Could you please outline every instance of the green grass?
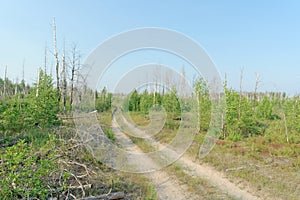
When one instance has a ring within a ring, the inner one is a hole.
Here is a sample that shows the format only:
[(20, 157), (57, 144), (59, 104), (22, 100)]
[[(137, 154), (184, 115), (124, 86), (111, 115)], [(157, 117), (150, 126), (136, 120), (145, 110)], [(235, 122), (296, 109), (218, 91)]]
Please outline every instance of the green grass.
[[(256, 190), (263, 197), (265, 192), (270, 195), (269, 198), (296, 199), (300, 196), (300, 191), (298, 187), (300, 183), (299, 175), (300, 165), (300, 146), (299, 142), (300, 134), (294, 131), (289, 132), (290, 143), (287, 143), (282, 121), (278, 120), (270, 121), (270, 125), (267, 127), (264, 135), (252, 136), (248, 138), (241, 138), (237, 139), (229, 137), (224, 140), (219, 140), (211, 152), (200, 162), (204, 162), (214, 166), (217, 170), (222, 171), (232, 180), (240, 180), (241, 184), (248, 185)], [(205, 182), (199, 184), (198, 180), (188, 176), (180, 166), (176, 165), (170, 165), (167, 170), (172, 174), (174, 174), (183, 182), (192, 183), (188, 186), (195, 191), (195, 185), (203, 184), (206, 188)], [(195, 136), (194, 142), (192, 144), (187, 153), (194, 159), (198, 156), (200, 146), (204, 140), (206, 132), (201, 132)], [(162, 143), (168, 143), (174, 138), (174, 130), (165, 127), (154, 138)], [(143, 151), (148, 152), (152, 149), (144, 140), (134, 139), (134, 141)], [(130, 117), (138, 124), (143, 124), (147, 120), (141, 115), (137, 114)]]
[(237, 142), (225, 141), (225, 144), (217, 144), (211, 152), (201, 161), (212, 165), (217, 169), (226, 173), (229, 178), (235, 180), (241, 180), (244, 185), (249, 185), (256, 190), (262, 195), (269, 194), (269, 198), (297, 199), (300, 194), (297, 188), (300, 183), (299, 174), (300, 167), (299, 162), (299, 157), (296, 152), (299, 152), (299, 148), (297, 148), (293, 145), (281, 145), (275, 144), (276, 148), (274, 150), (274, 144), (270, 143), (266, 143), (266, 138), (259, 136), (250, 138), (241, 142)]

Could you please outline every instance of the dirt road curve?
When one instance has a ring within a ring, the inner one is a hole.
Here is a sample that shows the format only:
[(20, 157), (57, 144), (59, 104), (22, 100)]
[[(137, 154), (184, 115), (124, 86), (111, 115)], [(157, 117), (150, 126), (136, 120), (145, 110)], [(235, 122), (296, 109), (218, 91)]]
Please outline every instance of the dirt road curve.
[[(236, 185), (228, 180), (222, 173), (209, 166), (205, 165), (200, 165), (194, 162), (186, 156), (183, 156), (176, 162), (181, 165), (185, 172), (189, 175), (203, 179), (220, 190), (227, 194), (235, 199), (256, 200), (260, 199), (246, 190), (240, 188)], [(198, 194), (192, 194), (188, 190), (188, 186), (179, 181), (176, 176), (172, 177), (163, 170), (153, 172), (143, 174), (150, 179), (154, 185), (159, 198), (163, 200), (172, 199), (182, 200), (189, 199), (204, 199)], [(118, 143), (122, 145), (126, 150), (137, 153), (143, 153), (142, 150), (135, 145), (126, 134), (121, 131), (117, 122), (113, 119), (112, 127), (116, 137)], [(155, 160), (151, 159), (146, 156), (144, 157), (143, 164), (155, 165)], [(157, 142), (154, 144), (160, 148), (166, 147)], [(134, 131), (138, 131), (133, 127), (129, 127)], [(142, 133), (138, 133), (141, 135)]]

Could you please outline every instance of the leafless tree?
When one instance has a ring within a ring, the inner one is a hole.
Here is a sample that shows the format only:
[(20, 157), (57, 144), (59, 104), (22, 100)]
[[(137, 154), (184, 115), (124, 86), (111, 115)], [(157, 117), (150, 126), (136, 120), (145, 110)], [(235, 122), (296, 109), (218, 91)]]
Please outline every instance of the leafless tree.
[(72, 48), (72, 53), (71, 51), (72, 56), (70, 61), (71, 65), (71, 72), (70, 89), (70, 110), (72, 110), (73, 101), (74, 87), (75, 76), (76, 72), (78, 72), (80, 68), (80, 57), (77, 51), (77, 46), (74, 44)]
[(283, 119), (285, 130), (286, 142), (289, 143), (289, 137), (288, 132), (287, 121), (285, 112), (283, 110)]
[(37, 99), (39, 95), (39, 91), (40, 77), (40, 68), (38, 68), (37, 73), (37, 84), (36, 93), (36, 97)]
[(53, 27), (54, 47), (54, 51), (53, 53), (55, 58), (55, 62), (56, 78), (56, 82), (58, 93), (59, 94), (58, 97), (58, 102), (60, 102), (60, 85), (59, 68), (59, 61), (57, 49), (57, 44), (56, 31), (56, 27), (55, 18), (53, 18), (53, 25), (52, 23)]
[(243, 74), (244, 68), (242, 68), (240, 74), (240, 86), (239, 97), (238, 112), (238, 120), (242, 119), (241, 118), (241, 110), (242, 96), (242, 91), (243, 93), (242, 88)]
[(26, 88), (25, 81), (25, 59), (23, 59), (22, 68), (22, 82), (21, 80), (22, 85), (22, 89), (23, 91), (22, 92), (25, 97), (26, 90), (25, 92)]
[(7, 81), (7, 65), (5, 68), (4, 81), (4, 86), (3, 91), (4, 99), (6, 96), (6, 89), (7, 85), (6, 87)]
[(184, 66), (182, 66), (181, 71), (180, 86), (180, 93), (181, 97), (185, 97), (186, 95), (186, 77), (185, 70)]
[(66, 66), (65, 51), (65, 46), (63, 51), (62, 58), (62, 69), (61, 73), (62, 83), (61, 88), (62, 92), (63, 104), (63, 110), (66, 114), (66, 108), (67, 92), (67, 83), (66, 72), (67, 74), (66, 70)]
[(261, 78), (259, 74), (257, 72), (256, 74), (256, 78), (254, 91), (252, 105), (252, 113), (254, 113), (256, 104), (257, 96), (257, 91), (259, 87), (259, 85), (261, 82)]
[(45, 45), (44, 54), (44, 71), (47, 75), (47, 44)]

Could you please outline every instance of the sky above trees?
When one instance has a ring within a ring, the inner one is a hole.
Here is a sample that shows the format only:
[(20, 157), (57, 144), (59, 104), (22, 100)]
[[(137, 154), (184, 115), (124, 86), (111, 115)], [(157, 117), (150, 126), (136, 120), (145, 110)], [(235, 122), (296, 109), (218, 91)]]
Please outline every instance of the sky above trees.
[[(36, 81), (37, 67), (44, 67), (44, 58), (45, 46), (47, 46), (47, 64), (49, 72), (54, 69), (52, 25), (53, 16), (56, 20), (59, 53), (61, 53), (65, 42), (66, 49), (70, 51), (73, 44), (77, 44), (82, 56), (82, 61), (102, 42), (113, 35), (132, 29), (142, 27), (157, 27), (166, 28), (178, 31), (192, 38), (204, 48), (216, 65), (222, 77), (227, 73), (228, 83), (234, 88), (239, 88), (239, 75), (241, 68), (244, 68), (244, 90), (253, 90), (255, 83), (255, 73), (259, 73), (262, 78), (259, 90), (285, 91), (290, 94), (300, 93), (300, 28), (299, 24), (300, 18), (300, 3), (296, 1), (221, 1), (164, 1), (49, 1), (13, 1), (1, 2), (0, 11), (1, 40), (0, 51), (0, 74), (3, 78), (5, 66), (8, 66), (8, 74), (10, 79), (22, 79), (22, 66), (24, 65), (25, 80), (30, 83)], [(165, 62), (180, 68), (185, 63), (168, 61), (170, 57), (155, 55), (153, 62)]]

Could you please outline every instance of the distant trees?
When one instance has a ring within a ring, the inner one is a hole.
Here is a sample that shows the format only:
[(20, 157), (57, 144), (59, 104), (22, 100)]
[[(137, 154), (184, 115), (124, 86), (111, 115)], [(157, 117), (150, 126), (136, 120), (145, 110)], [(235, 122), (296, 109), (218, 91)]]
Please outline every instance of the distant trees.
[[(43, 126), (54, 125), (58, 123), (58, 114), (62, 113), (67, 114), (72, 111), (74, 96), (74, 92), (80, 88), (85, 91), (79, 95), (79, 101), (84, 101), (83, 95), (85, 92), (95, 96), (95, 107), (98, 112), (110, 111), (112, 104), (112, 95), (105, 86), (101, 91), (92, 91), (86, 86), (85, 82), (84, 75), (79, 73), (81, 67), (80, 60), (80, 54), (77, 49), (77, 45), (73, 45), (69, 54), (64, 47), (62, 55), (58, 54), (57, 45), (56, 28), (55, 19), (53, 19), (53, 55), (55, 71), (55, 76), (47, 74), (46, 69), (46, 51), (45, 54), (45, 71), (38, 69), (38, 77), (36, 83), (32, 86), (26, 85), (23, 73), (23, 78), (20, 82), (17, 80), (12, 81), (7, 78), (7, 68), (5, 66), (4, 77), (0, 79), (0, 131), (17, 132), (32, 126)], [(242, 89), (243, 71), (241, 71), (239, 91), (229, 88), (225, 79), (223, 90), (226, 101), (226, 108), (223, 114), (222, 122), (223, 139), (231, 139), (236, 141), (255, 135), (261, 135), (265, 134), (268, 127), (274, 125), (282, 134), (286, 142), (294, 142), (298, 137), (300, 130), (300, 96), (289, 97), (284, 93), (265, 92), (265, 93), (258, 92), (260, 81), (260, 76), (256, 74), (255, 86), (253, 92), (244, 92)], [(198, 109), (200, 126), (200, 132), (206, 132), (209, 128), (211, 120), (212, 104), (208, 83), (202, 78), (197, 79), (194, 83), (194, 88), (193, 95), (196, 95), (198, 106), (189, 105), (189, 95), (191, 91), (186, 91), (184, 67), (182, 68), (180, 84), (176, 86), (171, 79), (170, 75), (167, 71), (165, 79), (167, 87), (172, 89), (168, 91), (157, 89), (157, 83), (160, 73), (157, 73), (155, 88), (151, 92), (149, 88), (141, 93), (134, 89), (126, 98), (122, 107), (123, 111), (138, 112), (146, 115), (156, 106), (164, 108), (167, 113), (168, 117), (167, 125), (179, 119), (182, 111), (188, 111), (191, 109)], [(86, 109), (95, 109), (90, 107)]]
[[(224, 139), (229, 139), (234, 141), (238, 141), (254, 135), (263, 135), (268, 133), (267, 130), (279, 131), (286, 142), (296, 141), (300, 142), (299, 132), (300, 132), (300, 96), (287, 97), (285, 93), (280, 93), (268, 92), (262, 93), (256, 91), (260, 82), (260, 78), (257, 74), (254, 93), (248, 92), (243, 92), (240, 88), (239, 92), (227, 86), (227, 81), (224, 82), (224, 93), (226, 101), (226, 107), (224, 115), (225, 116), (223, 124), (221, 137)], [(206, 132), (210, 124), (211, 106), (212, 104), (209, 93), (209, 88), (207, 83), (204, 79), (200, 78), (194, 82), (194, 91), (197, 97), (198, 103), (200, 126), (200, 132)]]
[(140, 112), (146, 114), (148, 114), (150, 109), (154, 106), (163, 106), (167, 113), (174, 115), (180, 115), (181, 110), (180, 103), (176, 89), (173, 87), (170, 92), (164, 92), (164, 94), (163, 95), (158, 92), (151, 92), (151, 93), (146, 90), (144, 90), (144, 92), (140, 94), (135, 90), (127, 96), (129, 96), (128, 100), (123, 101), (125, 102), (123, 106), (124, 109), (130, 111), (136, 112)]
[(13, 133), (18, 132), (22, 130), (36, 126), (43, 127), (54, 125), (59, 123), (57, 115), (59, 113), (59, 109), (57, 107), (57, 90), (53, 88), (53, 82), (52, 77), (48, 75), (40, 69), (39, 74), (39, 80), (33, 87), (29, 88), (28, 96), (21, 93), (15, 93), (10, 96), (6, 98), (1, 100), (0, 113), (0, 132), (4, 131)]
[[(28, 94), (29, 90), (30, 90), (30, 86), (28, 84), (26, 85), (24, 80), (23, 79), (20, 83), (16, 82), (15, 83), (11, 80), (7, 78), (5, 80), (1, 78), (0, 79), (0, 98), (4, 99), (17, 94), (23, 94), (24, 97), (24, 94)], [(5, 87), (3, 86), (6, 85)]]
[[(257, 116), (252, 114), (252, 108), (253, 102), (247, 96), (237, 92), (234, 90), (227, 87), (227, 84), (224, 84), (224, 89), (226, 100), (226, 109), (225, 130), (224, 128), (225, 134), (224, 135), (230, 137), (235, 140), (239, 140), (244, 137), (248, 137), (252, 135), (258, 135), (263, 133), (264, 129), (264, 124), (257, 120)], [(256, 112), (257, 114), (262, 112)]]
[(107, 111), (111, 109), (112, 101), (112, 94), (107, 91), (106, 87), (104, 87), (101, 92), (100, 95), (96, 90), (95, 95), (95, 107), (98, 112), (102, 112)]
[(198, 109), (200, 126), (200, 130), (203, 131), (207, 131), (209, 127), (211, 116), (211, 104), (209, 90), (207, 82), (202, 78), (200, 78), (194, 82), (194, 89), (197, 99), (198, 105)]
[[(73, 91), (77, 89), (77, 80), (78, 76), (77, 72), (80, 66), (75, 48), (74, 47), (70, 63), (63, 59), (66, 64), (61, 81), (62, 85), (60, 92), (64, 91), (63, 96), (64, 100), (57, 107), (57, 97), (61, 95), (55, 86), (55, 82), (52, 76), (47, 74), (44, 70), (39, 70), (36, 83), (31, 86), (25, 84), (24, 80), (15, 83), (7, 78), (0, 78), (0, 132), (14, 133), (34, 126), (45, 127), (59, 124), (58, 114), (71, 112), (72, 107)], [(226, 80), (224, 83), (224, 92), (226, 103), (221, 137), (235, 141), (255, 135), (262, 135), (267, 134), (266, 130), (272, 130), (279, 131), (286, 142), (299, 142), (300, 122), (300, 96), (289, 97), (284, 93), (277, 93), (271, 92), (259, 93), (256, 88), (254, 93), (238, 92), (227, 86)], [(162, 106), (167, 114), (166, 126), (171, 128), (178, 127), (173, 123), (180, 118), (181, 112), (187, 111), (198, 108), (199, 114), (200, 132), (206, 132), (210, 125), (211, 119), (212, 103), (208, 84), (203, 78), (199, 78), (194, 83), (194, 95), (196, 95), (198, 106), (192, 106), (188, 96), (180, 97), (175, 87), (172, 87), (170, 91), (161, 90), (160, 92), (144, 90), (141, 94), (136, 89), (129, 94), (122, 107), (123, 111), (135, 112), (139, 112), (147, 115), (151, 109), (156, 109)], [(112, 106), (112, 95), (105, 86), (101, 91), (94, 91), (95, 103), (95, 107), (98, 112), (110, 111)], [(71, 77), (69, 80), (65, 71), (68, 64), (71, 64)]]
[[(274, 123), (279, 126), (279, 130), (287, 142), (295, 141), (294, 137), (290, 136), (300, 132), (300, 97), (289, 98), (283, 93), (273, 93), (269, 92), (261, 93), (257, 92), (259, 80), (257, 77), (255, 93), (237, 91), (228, 87), (226, 80), (224, 83), (223, 93), (219, 95), (224, 95), (226, 102), (226, 109), (224, 109), (223, 117), (220, 138), (238, 141), (256, 135), (262, 135), (267, 134), (268, 127)], [(199, 78), (194, 83), (194, 95), (196, 95), (198, 106), (190, 105), (191, 101), (188, 101), (188, 96), (182, 98), (178, 97), (178, 93), (174, 87), (169, 91), (160, 93), (155, 91), (151, 92), (145, 90), (141, 93), (134, 89), (126, 98), (122, 107), (123, 111), (138, 112), (147, 115), (152, 108), (156, 105), (163, 107), (167, 114), (166, 127), (174, 127), (174, 121), (180, 118), (181, 113), (193, 109), (198, 109), (200, 126), (200, 132), (207, 132), (211, 124), (212, 110), (212, 101), (210, 96), (209, 85), (203, 78)]]

